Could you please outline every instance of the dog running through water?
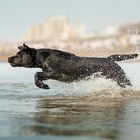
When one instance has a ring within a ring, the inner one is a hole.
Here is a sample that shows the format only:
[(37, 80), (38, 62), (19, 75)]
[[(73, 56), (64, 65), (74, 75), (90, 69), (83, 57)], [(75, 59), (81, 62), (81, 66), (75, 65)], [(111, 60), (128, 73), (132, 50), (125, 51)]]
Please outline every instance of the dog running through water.
[(119, 61), (136, 58), (139, 54), (130, 54), (112, 55), (106, 58), (88, 57), (80, 57), (75, 55), (71, 53), (65, 52), (59, 50), (49, 49), (37, 49), (31, 48), (24, 44), (23, 45), (18, 47), (19, 50), (16, 55), (8, 58), (8, 62), (14, 67), (18, 67), (37, 68), (41, 68), (43, 72), (37, 72), (35, 75), (35, 83), (37, 87), (45, 89), (49, 89), (48, 85), (43, 83), (43, 80), (54, 79), (52, 80), (57, 80), (63, 82), (72, 82), (78, 80), (83, 79), (95, 73), (100, 72), (101, 76), (105, 76), (107, 79), (111, 79), (117, 82), (118, 85), (124, 88), (127, 86), (131, 86), (131, 82), (130, 81), (123, 70), (115, 61)]

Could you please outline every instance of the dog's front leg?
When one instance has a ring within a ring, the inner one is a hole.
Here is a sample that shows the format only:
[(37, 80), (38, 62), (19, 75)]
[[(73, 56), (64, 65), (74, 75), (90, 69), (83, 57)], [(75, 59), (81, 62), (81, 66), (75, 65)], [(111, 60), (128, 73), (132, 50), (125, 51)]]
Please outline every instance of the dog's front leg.
[(35, 85), (40, 88), (47, 89), (49, 89), (49, 86), (48, 85), (43, 83), (43, 82), (41, 81), (46, 80), (48, 79), (47, 75), (43, 72), (37, 72), (35, 75)]

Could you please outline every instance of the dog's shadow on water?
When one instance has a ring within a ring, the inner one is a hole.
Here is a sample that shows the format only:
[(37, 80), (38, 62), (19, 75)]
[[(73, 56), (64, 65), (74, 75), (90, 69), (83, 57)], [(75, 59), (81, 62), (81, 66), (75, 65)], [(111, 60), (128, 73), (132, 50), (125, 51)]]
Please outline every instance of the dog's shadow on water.
[(120, 125), (123, 119), (125, 111), (125, 102), (121, 100), (115, 99), (109, 99), (103, 98), (97, 99), (89, 97), (78, 97), (72, 96), (74, 97), (62, 96), (56, 97), (48, 97), (44, 99), (38, 100), (36, 105), (37, 111), (34, 117), (34, 121), (37, 122), (37, 125), (26, 127), (26, 132), (27, 130), (38, 135), (47, 134), (53, 135), (68, 136), (85, 136), (98, 137), (105, 138), (118, 139), (118, 138), (121, 134), (120, 129)]

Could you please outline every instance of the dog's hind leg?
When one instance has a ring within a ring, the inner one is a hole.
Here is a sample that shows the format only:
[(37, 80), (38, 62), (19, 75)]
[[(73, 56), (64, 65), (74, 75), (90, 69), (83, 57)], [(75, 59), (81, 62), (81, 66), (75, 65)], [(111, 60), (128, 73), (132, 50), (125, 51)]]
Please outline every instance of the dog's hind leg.
[(102, 74), (103, 75), (107, 77), (105, 78), (109, 78), (112, 79), (117, 82), (117, 84), (123, 88), (125, 88), (127, 86), (132, 86), (130, 81), (127, 77), (125, 73), (121, 67), (116, 63), (113, 64), (109, 67), (104, 68), (104, 70)]
[(43, 83), (42, 81), (45, 80), (49, 79), (47, 78), (45, 73), (43, 72), (37, 72), (35, 75), (35, 85), (40, 88), (47, 89), (49, 89), (49, 86), (48, 85)]

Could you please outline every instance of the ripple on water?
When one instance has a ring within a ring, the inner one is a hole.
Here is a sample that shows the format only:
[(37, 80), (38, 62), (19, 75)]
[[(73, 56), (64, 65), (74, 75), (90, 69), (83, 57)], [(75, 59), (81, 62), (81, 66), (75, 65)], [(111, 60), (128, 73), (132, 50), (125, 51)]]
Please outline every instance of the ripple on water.
[(83, 80), (76, 82), (71, 83), (69, 84), (56, 81), (50, 80), (47, 82), (50, 87), (50, 89), (48, 90), (41, 89), (35, 86), (34, 83), (12, 83), (6, 84), (4, 83), (0, 85), (0, 96), (4, 98), (35, 98), (53, 95), (75, 96), (80, 96), (107, 97), (114, 98), (112, 97), (124, 98), (140, 96), (140, 92), (133, 87), (121, 88), (115, 83), (117, 82), (113, 82), (110, 80), (102, 78), (98, 78), (98, 79)]
[[(122, 122), (124, 122), (126, 107), (128, 103), (127, 99), (138, 98), (140, 93), (128, 88), (123, 90), (119, 88), (114, 84), (111, 86), (116, 86), (116, 94), (113, 87), (108, 90), (104, 89), (100, 90), (94, 84), (91, 88), (91, 82), (87, 81), (86, 85), (83, 81), (80, 83), (74, 83), (68, 84), (52, 81), (48, 81), (51, 88), (50, 90), (43, 90), (38, 88), (32, 83), (24, 83), (4, 84), (0, 85), (0, 102), (1, 100), (0, 109), (0, 129), (2, 130), (0, 133), (1, 136), (20, 136), (47, 135), (51, 135), (56, 137), (57, 135), (62, 136), (80, 136), (104, 138), (108, 139), (115, 138), (117, 139), (122, 133)], [(84, 93), (87, 88), (91, 89), (86, 93)], [(84, 84), (84, 88), (80, 89)], [(105, 87), (109, 87), (107, 84)], [(96, 87), (97, 90), (93, 89)], [(126, 129), (124, 124), (123, 127)]]

